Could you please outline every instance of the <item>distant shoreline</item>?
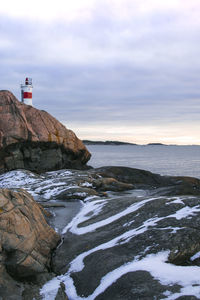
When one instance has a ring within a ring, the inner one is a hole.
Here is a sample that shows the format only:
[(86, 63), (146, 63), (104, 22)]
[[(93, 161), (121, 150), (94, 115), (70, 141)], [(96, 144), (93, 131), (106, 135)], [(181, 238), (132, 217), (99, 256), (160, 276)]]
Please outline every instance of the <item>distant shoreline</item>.
[[(126, 145), (141, 146), (140, 144), (126, 142), (116, 141), (98, 141), (86, 140), (82, 140), (82, 142), (86, 145)], [(145, 145), (145, 146), (148, 145), (152, 145), (167, 146), (167, 145), (160, 143), (150, 143)]]
[(141, 146), (200, 146), (200, 145), (196, 144), (184, 144), (186, 145), (170, 144), (156, 143), (140, 144), (133, 143), (118, 141), (109, 141), (111, 140), (105, 141), (100, 141), (86, 140), (82, 140), (82, 142), (86, 145), (113, 145), (115, 146), (120, 145), (124, 145)]

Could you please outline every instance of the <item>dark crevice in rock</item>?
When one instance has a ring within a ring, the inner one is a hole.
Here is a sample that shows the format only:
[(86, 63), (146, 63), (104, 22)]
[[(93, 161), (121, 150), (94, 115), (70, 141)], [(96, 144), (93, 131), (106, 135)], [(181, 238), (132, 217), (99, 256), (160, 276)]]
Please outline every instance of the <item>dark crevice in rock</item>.
[(66, 168), (81, 169), (88, 169), (89, 167), (83, 164), (80, 159), (82, 155), (81, 150), (76, 154), (69, 150), (66, 150), (63, 145), (60, 145), (55, 142), (35, 142), (25, 141), (27, 142), (22, 142), (11, 144), (1, 150), (0, 155), (0, 172), (10, 171), (16, 169), (24, 169), (39, 173), (46, 171), (58, 170)]

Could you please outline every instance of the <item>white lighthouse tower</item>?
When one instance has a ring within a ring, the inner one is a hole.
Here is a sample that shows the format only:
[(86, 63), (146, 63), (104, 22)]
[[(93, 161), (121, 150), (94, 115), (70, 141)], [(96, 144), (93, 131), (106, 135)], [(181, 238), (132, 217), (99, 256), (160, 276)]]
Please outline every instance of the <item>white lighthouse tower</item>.
[(27, 77), (25, 80), (25, 84), (21, 84), (21, 101), (26, 104), (32, 106), (32, 87), (33, 89), (32, 83), (32, 79)]

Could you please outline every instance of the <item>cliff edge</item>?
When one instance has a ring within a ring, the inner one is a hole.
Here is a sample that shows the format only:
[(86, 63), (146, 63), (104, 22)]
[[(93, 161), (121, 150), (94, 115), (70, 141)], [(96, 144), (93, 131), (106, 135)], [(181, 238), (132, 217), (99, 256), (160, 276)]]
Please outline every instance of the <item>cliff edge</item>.
[(19, 102), (15, 96), (10, 91), (0, 91), (0, 172), (4, 172), (15, 169), (25, 169), (37, 172), (42, 172), (66, 168), (83, 169), (87, 168), (86, 164), (91, 156), (84, 144), (77, 137), (74, 132), (68, 129), (52, 116), (46, 112), (37, 109), (31, 106)]

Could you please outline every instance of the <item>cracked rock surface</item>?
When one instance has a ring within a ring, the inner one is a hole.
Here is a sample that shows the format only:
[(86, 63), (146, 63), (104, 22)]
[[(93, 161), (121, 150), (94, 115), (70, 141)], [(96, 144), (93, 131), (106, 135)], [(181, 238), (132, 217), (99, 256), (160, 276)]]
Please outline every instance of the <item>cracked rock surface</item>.
[[(22, 299), (22, 292), (24, 289), (22, 283), (24, 281), (37, 282), (38, 278), (45, 274), (47, 275), (50, 270), (51, 254), (52, 250), (56, 247), (60, 239), (60, 237), (47, 223), (40, 209), (39, 205), (35, 202), (30, 194), (24, 190), (20, 189), (16, 190), (0, 189), (0, 296), (4, 296), (8, 300), (10, 296), (6, 294), (9, 293), (8, 287), (16, 291), (16, 299)], [(16, 284), (18, 280), (20, 283)]]

